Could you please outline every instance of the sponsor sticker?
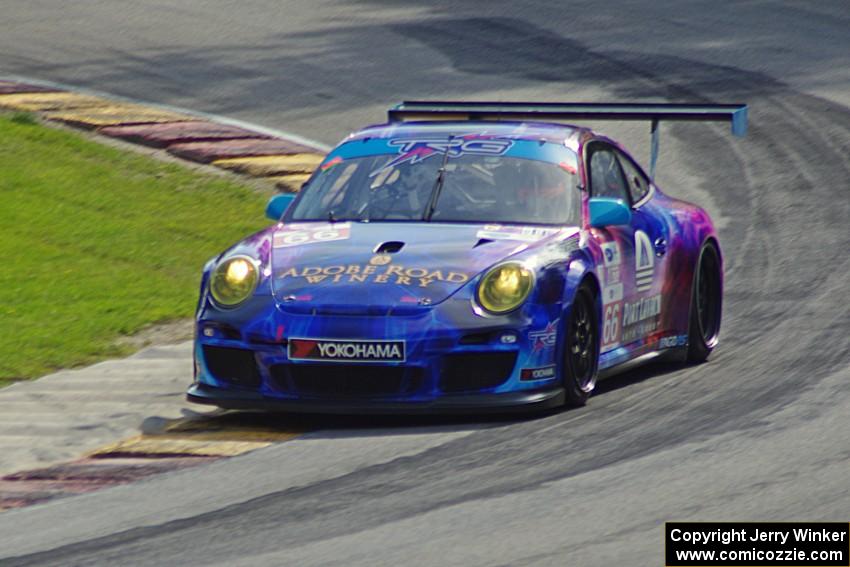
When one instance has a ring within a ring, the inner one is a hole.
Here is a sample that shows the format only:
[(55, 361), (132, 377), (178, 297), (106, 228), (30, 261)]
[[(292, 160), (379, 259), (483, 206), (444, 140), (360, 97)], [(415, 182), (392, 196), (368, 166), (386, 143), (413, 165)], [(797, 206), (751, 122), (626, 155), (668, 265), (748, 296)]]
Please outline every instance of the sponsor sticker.
[(370, 177), (375, 177), (383, 171), (403, 163), (415, 164), (432, 157), (446, 155), (450, 158), (456, 158), (466, 155), (498, 156), (506, 153), (514, 144), (514, 140), (481, 136), (464, 136), (450, 139), (444, 138), (423, 139), (419, 138), (404, 138), (389, 140), (388, 145), (398, 147), (399, 155), (378, 169), (370, 173)]
[(556, 237), (555, 241), (549, 243), (528, 260), (531, 264), (542, 267), (549, 266), (553, 264), (562, 264), (569, 259), (571, 254), (579, 249), (579, 240), (577, 235), (564, 231), (563, 235)]
[(487, 225), (477, 232), (476, 236), (480, 239), (499, 240), (505, 240), (525, 242), (535, 242), (553, 234), (559, 230), (557, 229), (536, 227), (522, 227), (491, 225)]
[(532, 347), (532, 352), (539, 352), (543, 350), (550, 349), (556, 345), (557, 339), (557, 327), (560, 319), (556, 319), (548, 324), (544, 330), (529, 332), (528, 336)]
[(320, 165), (320, 170), (325, 171), (343, 162), (343, 160), (339, 155), (330, 160)]
[(621, 281), (620, 274), (620, 266), (613, 266), (605, 268), (606, 276), (604, 283), (609, 284), (617, 283)]
[(650, 319), (630, 326), (624, 329), (622, 333), (622, 343), (627, 344), (643, 338), (656, 331), (658, 327), (658, 319)]
[(406, 341), (378, 340), (363, 341), (359, 340), (294, 338), (289, 340), (288, 347), (288, 355), (291, 360), (314, 360), (336, 362), (404, 362), (406, 358)]
[(657, 330), (661, 308), (661, 295), (657, 294), (647, 298), (642, 298), (633, 302), (623, 302), (622, 323), (623, 330), (621, 339), (622, 343), (627, 344), (631, 342), (645, 337), (651, 333)]
[(284, 248), (314, 243), (347, 240), (350, 236), (351, 223), (323, 223), (316, 225), (304, 224), (286, 225), (274, 234), (273, 241), (274, 248)]
[(569, 173), (573, 175), (577, 175), (577, 168), (572, 164), (563, 161), (559, 163), (560, 167)]
[(619, 266), (621, 262), (621, 255), (619, 246), (617, 242), (613, 241), (611, 242), (606, 242), (601, 244), (601, 248), (604, 256), (604, 264), (606, 267), (615, 266)]
[(603, 304), (607, 305), (608, 304), (619, 301), (622, 301), (623, 297), (623, 283), (615, 283), (605, 286), (603, 289)]
[(320, 266), (312, 266), (290, 267), (278, 272), (277, 277), (282, 280), (289, 278), (302, 278), (309, 284), (329, 283), (365, 283), (405, 285), (426, 288), (435, 282), (445, 282), (457, 284), (466, 283), (469, 279), (469, 275), (461, 272), (437, 269), (411, 267), (395, 264), (385, 263), (389, 255), (377, 255), (371, 259), (368, 264), (347, 264)]
[(536, 368), (524, 368), (521, 370), (520, 379), (522, 381), (528, 381), (550, 379), (556, 377), (556, 367), (553, 365)]
[(650, 318), (660, 314), (661, 306), (661, 295), (657, 294), (650, 297), (640, 299), (634, 302), (628, 302), (624, 304), (623, 325), (628, 326)]
[(648, 235), (644, 232), (640, 230), (635, 230), (635, 276), (636, 286), (638, 291), (647, 291), (652, 287), (654, 266), (654, 259), (653, 248)]
[(392, 262), (392, 257), (387, 254), (379, 254), (370, 259), (369, 263), (370, 265), (381, 266), (389, 264)]
[(615, 241), (605, 242), (600, 244), (603, 255), (603, 264), (598, 271), (601, 279), (602, 277), (603, 285), (612, 284), (620, 282), (620, 271), (622, 259), (620, 245)]
[(688, 339), (687, 335), (679, 335), (675, 336), (670, 336), (664, 337), (659, 340), (659, 348), (671, 348), (685, 346), (687, 345)]

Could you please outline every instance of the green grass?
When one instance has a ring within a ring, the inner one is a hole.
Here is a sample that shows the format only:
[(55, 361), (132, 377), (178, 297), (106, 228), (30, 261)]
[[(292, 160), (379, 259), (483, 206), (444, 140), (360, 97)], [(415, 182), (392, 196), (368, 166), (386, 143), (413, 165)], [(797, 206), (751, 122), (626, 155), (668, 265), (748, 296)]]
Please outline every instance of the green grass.
[(18, 114), (0, 114), (0, 387), (11, 380), (33, 378), (59, 368), (83, 365), (103, 358), (127, 354), (128, 348), (115, 346), (115, 340), (151, 324), (192, 316), (201, 269), (205, 261), (232, 243), (267, 224), (262, 215), (266, 197), (248, 187), (214, 176), (197, 173), (183, 167), (102, 145), (76, 133), (45, 127)]

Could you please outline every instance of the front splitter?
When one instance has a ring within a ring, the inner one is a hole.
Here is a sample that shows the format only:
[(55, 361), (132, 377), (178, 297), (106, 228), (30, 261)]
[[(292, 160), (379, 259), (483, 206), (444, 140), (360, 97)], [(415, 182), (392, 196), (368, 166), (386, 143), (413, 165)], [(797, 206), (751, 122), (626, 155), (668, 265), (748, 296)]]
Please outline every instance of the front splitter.
[(228, 390), (195, 383), (187, 391), (187, 400), (196, 403), (214, 405), (225, 409), (258, 410), (280, 412), (351, 415), (374, 414), (392, 414), (397, 415), (495, 413), (530, 412), (546, 410), (562, 406), (566, 400), (563, 388), (559, 386), (544, 390), (498, 394), (455, 395), (445, 396), (424, 402), (415, 402), (355, 399), (335, 400), (285, 400), (270, 398), (255, 392)]

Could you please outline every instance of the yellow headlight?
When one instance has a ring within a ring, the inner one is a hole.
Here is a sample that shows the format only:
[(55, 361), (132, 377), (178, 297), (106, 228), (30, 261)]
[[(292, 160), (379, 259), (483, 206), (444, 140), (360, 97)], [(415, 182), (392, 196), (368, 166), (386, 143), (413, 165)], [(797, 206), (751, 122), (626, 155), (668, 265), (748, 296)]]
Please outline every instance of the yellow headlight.
[(527, 298), (533, 287), (533, 277), (532, 272), (521, 264), (512, 262), (497, 266), (484, 275), (479, 284), (476, 292), (478, 303), (486, 310), (495, 314), (507, 313), (519, 307)]
[(215, 302), (226, 307), (232, 307), (246, 300), (254, 291), (258, 282), (258, 272), (254, 263), (250, 258), (243, 256), (234, 256), (218, 264), (214, 270), (210, 280), (210, 291)]

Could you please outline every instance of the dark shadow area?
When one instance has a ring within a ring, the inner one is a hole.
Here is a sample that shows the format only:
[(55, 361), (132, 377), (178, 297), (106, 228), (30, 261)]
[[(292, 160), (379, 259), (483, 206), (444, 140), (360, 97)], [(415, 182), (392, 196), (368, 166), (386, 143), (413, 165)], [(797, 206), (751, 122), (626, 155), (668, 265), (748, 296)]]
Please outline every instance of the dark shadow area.
[[(221, 431), (298, 431), (310, 434), (311, 438), (344, 437), (379, 437), (387, 435), (413, 435), (427, 433), (470, 431), (499, 428), (548, 419), (575, 419), (585, 414), (584, 408), (563, 407), (547, 410), (533, 410), (522, 412), (416, 415), (395, 414), (387, 415), (347, 415), (248, 411), (221, 411), (210, 416), (199, 414), (189, 416), (189, 430)], [(659, 378), (696, 366), (691, 364), (653, 361), (599, 381), (593, 395), (588, 402), (590, 409), (603, 401), (606, 395), (654, 378)], [(142, 430), (149, 433), (161, 433), (167, 424), (148, 420)]]
[(653, 378), (658, 378), (699, 366), (698, 364), (674, 362), (659, 360), (653, 361), (624, 372), (611, 376), (599, 381), (595, 389), (594, 394), (589, 403), (594, 399), (620, 389), (629, 387)]
[[(74, 77), (66, 76), (70, 62), (20, 62), (12, 69), (25, 64), (27, 74), (71, 81), (96, 74), (98, 89), (160, 101), (169, 101), (188, 96), (204, 101), (203, 110), (233, 115), (249, 107), (269, 111), (283, 109), (299, 114), (346, 111), (369, 102), (393, 102), (399, 99), (438, 97), (445, 93), (482, 90), (507, 90), (536, 83), (565, 89), (555, 98), (570, 99), (570, 85), (601, 87), (624, 99), (661, 97), (702, 101), (780, 91), (786, 86), (767, 75), (723, 65), (700, 62), (670, 54), (648, 56), (638, 51), (596, 51), (582, 42), (518, 18), (496, 17), (453, 18), (440, 16), (406, 23), (342, 25), (330, 30), (285, 33), (264, 38), (261, 45), (238, 43), (191, 48), (163, 43), (154, 48), (130, 50), (111, 49), (107, 54), (73, 61)], [(452, 79), (446, 78), (445, 57), (451, 63)], [(135, 85), (146, 84), (145, 93), (137, 92)]]
[(689, 100), (711, 100), (716, 97), (745, 96), (786, 88), (782, 83), (766, 75), (723, 65), (712, 65), (670, 55), (648, 57), (638, 52), (607, 51), (603, 53), (594, 50), (580, 42), (555, 33), (520, 19), (496, 17), (490, 18), (445, 19), (393, 26), (400, 35), (414, 38), (449, 58), (456, 69), (464, 73), (494, 76), (503, 81), (512, 77), (550, 83), (592, 84), (614, 92), (616, 96), (626, 98), (670, 97), (670, 101), (683, 97)]
[(339, 437), (344, 436), (365, 437), (382, 436), (390, 433), (394, 435), (477, 430), (493, 428), (531, 421), (558, 412), (557, 410), (543, 412), (513, 413), (496, 413), (461, 415), (347, 415), (245, 411), (223, 411), (210, 417), (200, 416), (191, 420), (199, 427), (212, 430), (266, 430), (311, 432), (311, 437)]

